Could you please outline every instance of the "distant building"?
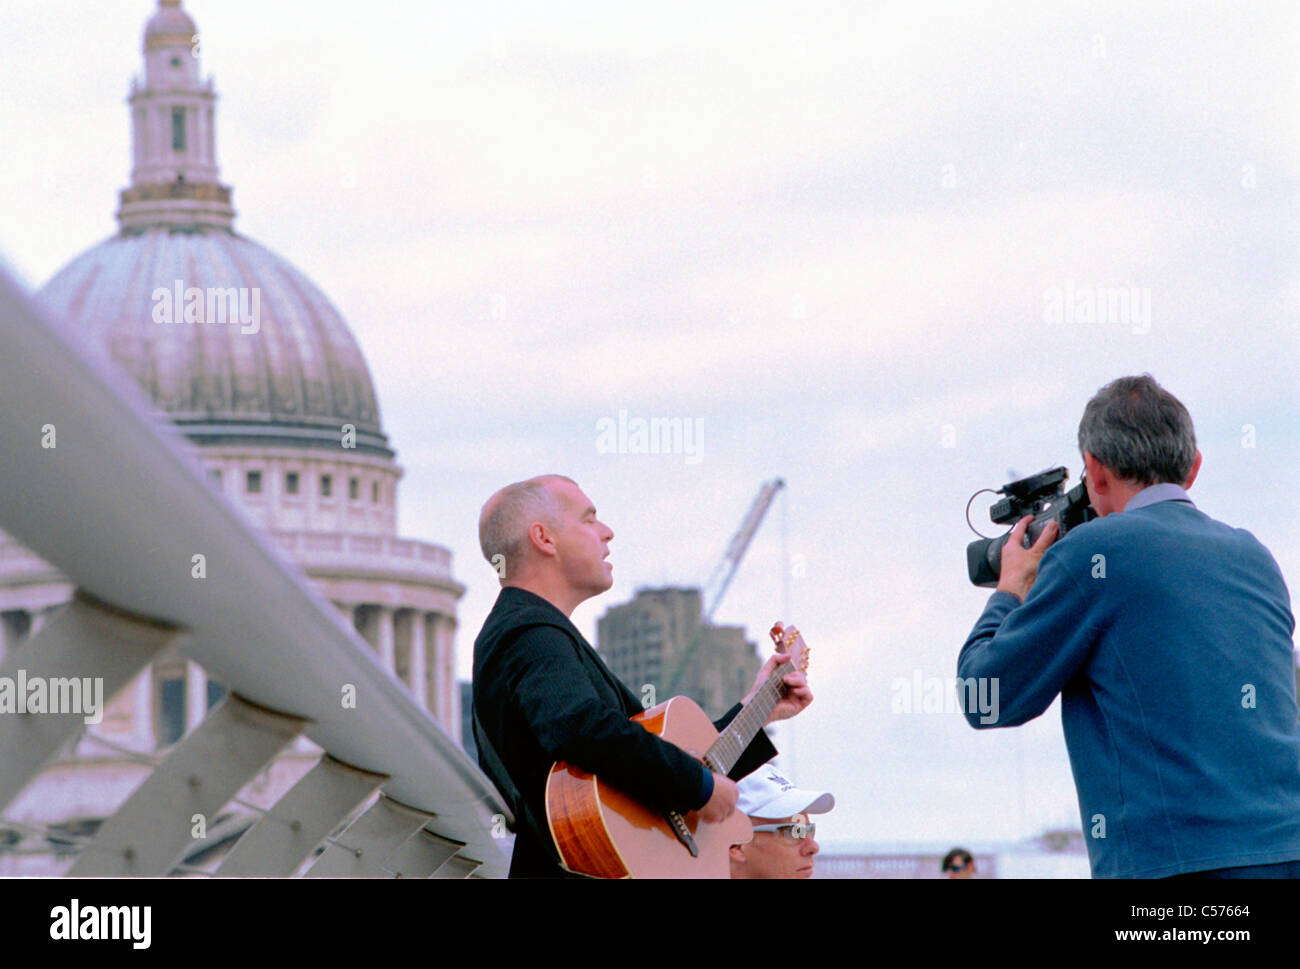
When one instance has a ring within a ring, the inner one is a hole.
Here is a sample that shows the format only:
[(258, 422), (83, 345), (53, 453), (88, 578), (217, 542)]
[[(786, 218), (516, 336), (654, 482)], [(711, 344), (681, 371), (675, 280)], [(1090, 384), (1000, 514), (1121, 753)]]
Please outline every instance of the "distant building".
[(597, 649), (611, 670), (635, 692), (658, 703), (680, 693), (693, 699), (713, 718), (721, 716), (748, 692), (761, 665), (753, 642), (747, 640), (743, 626), (717, 626), (703, 623), (701, 591), (694, 588), (639, 589), (633, 601), (610, 608), (597, 623)]
[[(817, 855), (814, 877), (820, 879), (933, 879), (942, 878), (941, 864), (946, 850), (870, 850), (859, 852), (825, 848)], [(973, 855), (975, 862), (976, 879), (989, 879), (998, 878), (998, 857), (994, 854), (975, 851)]]
[[(977, 879), (1031, 878), (1035, 879), (1090, 878), (1091, 872), (1083, 833), (1075, 828), (1050, 829), (1034, 837), (1014, 842), (961, 843), (975, 858)], [(944, 877), (941, 870), (942, 859), (955, 842), (929, 843), (890, 843), (824, 844), (817, 857), (814, 878), (863, 879), (938, 879)]]
[(1087, 850), (1084, 835), (1080, 828), (1066, 828), (1047, 829), (1030, 842), (1035, 845), (1043, 852), (1059, 854), (1066, 853), (1085, 855)]

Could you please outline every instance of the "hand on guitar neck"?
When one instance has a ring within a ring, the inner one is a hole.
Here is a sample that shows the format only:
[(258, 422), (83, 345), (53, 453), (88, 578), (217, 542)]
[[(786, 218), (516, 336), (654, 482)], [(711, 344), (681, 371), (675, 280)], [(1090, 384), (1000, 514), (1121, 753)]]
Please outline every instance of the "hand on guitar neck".
[[(810, 704), (813, 698), (805, 672), (789, 672), (783, 678), (783, 695), (776, 703), (764, 725), (795, 716)], [(758, 673), (753, 686), (741, 703), (747, 705), (766, 684), (778, 667), (790, 661), (790, 655), (780, 651), (787, 632), (781, 622), (776, 622), (769, 633), (779, 649), (764, 664)], [(798, 631), (791, 630), (797, 636)]]
[[(765, 722), (767, 724), (794, 716), (810, 704), (813, 698), (804, 672), (789, 672), (782, 679), (782, 694)], [(725, 776), (714, 772), (714, 789), (710, 800), (698, 810), (701, 820), (710, 823), (719, 823), (729, 817), (734, 811), (738, 802), (739, 792), (737, 784)], [(786, 630), (782, 623), (776, 622), (770, 634), (778, 649), (765, 663), (758, 673), (753, 686), (742, 702), (746, 706), (768, 682), (780, 667), (790, 661), (791, 655), (780, 651), (786, 640)], [(790, 631), (797, 636), (797, 630)]]

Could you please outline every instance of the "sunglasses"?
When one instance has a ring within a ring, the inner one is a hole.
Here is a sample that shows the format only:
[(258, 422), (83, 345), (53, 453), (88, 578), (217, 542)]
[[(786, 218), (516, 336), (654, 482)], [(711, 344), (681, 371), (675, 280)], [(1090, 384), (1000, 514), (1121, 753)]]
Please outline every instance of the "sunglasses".
[(816, 823), (793, 823), (757, 825), (753, 827), (753, 832), (778, 832), (785, 840), (794, 842), (815, 837)]

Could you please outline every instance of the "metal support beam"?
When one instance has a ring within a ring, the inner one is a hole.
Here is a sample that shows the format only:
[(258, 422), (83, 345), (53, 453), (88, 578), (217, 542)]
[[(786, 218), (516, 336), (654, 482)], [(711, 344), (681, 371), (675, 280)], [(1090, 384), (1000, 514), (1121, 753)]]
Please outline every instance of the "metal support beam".
[[(0, 803), (0, 810), (7, 806), (65, 744), (83, 732), (92, 704), (106, 703), (141, 672), (155, 655), (171, 644), (181, 632), (175, 627), (115, 610), (81, 594), (44, 625), (40, 633), (11, 653), (0, 667)], [(31, 707), (37, 687), (44, 693), (43, 712), (18, 712)], [(55, 700), (63, 707), (80, 705), (81, 712), (51, 712)], [(8, 690), (13, 706), (3, 696)]]
[(216, 822), (217, 812), (283, 748), (301, 732), (307, 721), (252, 705), (230, 693), (190, 735), (186, 736), (111, 818), (103, 823), (92, 843), (83, 850), (69, 876), (163, 876), (191, 849), (201, 822), (204, 829)]
[(431, 877), (442, 879), (462, 879), (467, 878), (480, 868), (483, 863), (458, 855), (447, 860)]
[(392, 877), (392, 872), (385, 864), (403, 844), (432, 819), (433, 815), (414, 809), (381, 795), (373, 805), (327, 846), (321, 857), (305, 874), (309, 877)]
[(307, 860), (318, 845), (345, 822), (348, 816), (386, 781), (387, 777), (358, 769), (326, 755), (286, 793), (276, 803), (235, 845), (215, 873), (221, 876), (289, 877)]
[(428, 878), (466, 845), (462, 843), (440, 837), (426, 830), (421, 830), (400, 846), (386, 862), (384, 867), (395, 878)]

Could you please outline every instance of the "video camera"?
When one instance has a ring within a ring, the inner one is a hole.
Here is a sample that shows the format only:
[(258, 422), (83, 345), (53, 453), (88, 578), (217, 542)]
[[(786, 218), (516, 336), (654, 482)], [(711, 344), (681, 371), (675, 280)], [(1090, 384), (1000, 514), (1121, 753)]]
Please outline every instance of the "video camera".
[[(1036, 541), (1050, 520), (1058, 523), (1058, 540), (1071, 529), (1098, 516), (1091, 505), (1084, 480), (1067, 492), (1062, 489), (1069, 473), (1065, 467), (1057, 467), (1012, 482), (995, 492), (1006, 496), (989, 508), (992, 523), (1013, 525), (1028, 513), (1034, 516), (1027, 529), (1024, 545), (1027, 549)], [(973, 585), (995, 587), (999, 581), (1002, 550), (1010, 536), (1010, 531), (996, 538), (982, 538), (969, 544), (967, 548), (968, 572)], [(966, 518), (969, 524), (969, 504)]]

